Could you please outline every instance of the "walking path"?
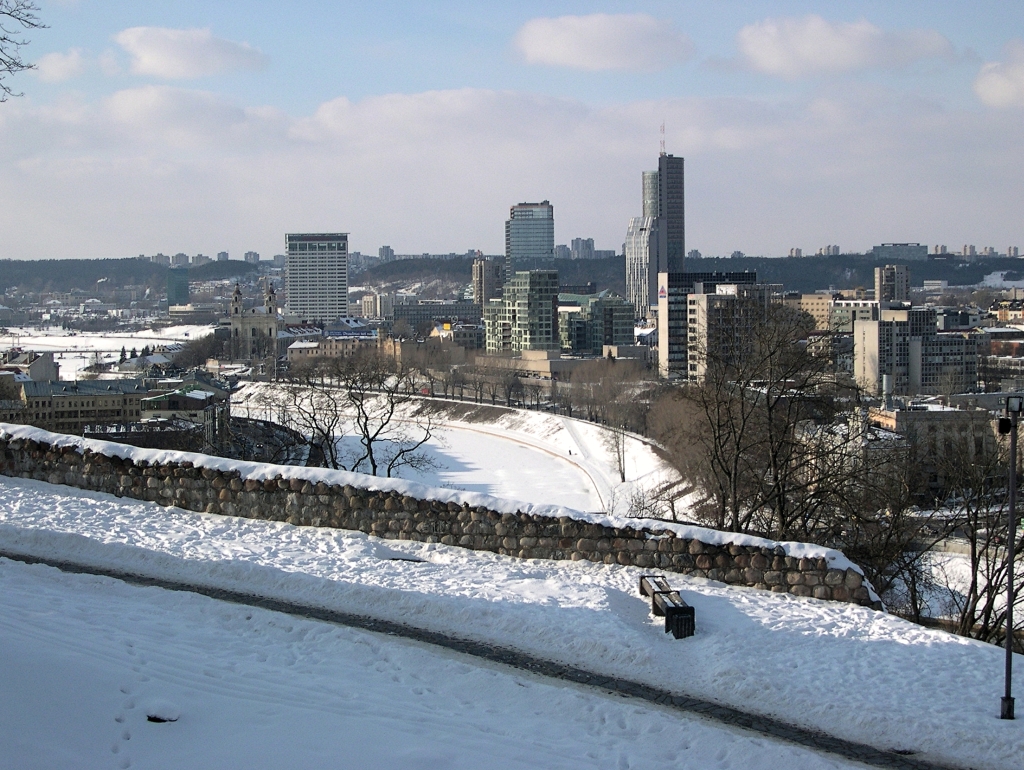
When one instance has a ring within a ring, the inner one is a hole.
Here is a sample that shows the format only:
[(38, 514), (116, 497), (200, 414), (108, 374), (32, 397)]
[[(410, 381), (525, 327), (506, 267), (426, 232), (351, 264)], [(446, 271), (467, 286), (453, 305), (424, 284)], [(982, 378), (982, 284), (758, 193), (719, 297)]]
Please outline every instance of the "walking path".
[(454, 637), (393, 622), (247, 594), (99, 568), (63, 561), (36, 558), (0, 551), (0, 557), (22, 562), (44, 564), (67, 572), (107, 576), (135, 584), (200, 594), (216, 599), (357, 628), (426, 643), (532, 673), (643, 700), (723, 724), (755, 732), (770, 738), (784, 741), (877, 767), (905, 770), (948, 770), (949, 766), (929, 763), (895, 751), (888, 751), (842, 739), (759, 715), (620, 678), (610, 677), (506, 648)]

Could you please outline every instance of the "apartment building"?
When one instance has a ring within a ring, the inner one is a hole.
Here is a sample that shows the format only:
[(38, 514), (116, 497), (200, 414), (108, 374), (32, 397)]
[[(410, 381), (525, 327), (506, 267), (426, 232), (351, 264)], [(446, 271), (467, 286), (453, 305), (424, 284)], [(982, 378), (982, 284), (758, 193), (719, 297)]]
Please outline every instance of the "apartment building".
[(854, 376), (859, 385), (868, 392), (877, 395), (883, 394), (883, 378), (887, 378), (895, 395), (914, 395), (962, 392), (976, 388), (978, 383), (978, 362), (977, 339), (970, 334), (938, 333), (934, 308), (907, 308), (903, 309), (881, 309), (879, 320), (857, 322), (854, 328)]
[(484, 317), (487, 353), (506, 354), (531, 350), (556, 351), (560, 348), (558, 333), (558, 272), (554, 270), (517, 271), (510, 282), (506, 282), (501, 299), (491, 299), (484, 307)]
[(137, 421), (141, 418), (141, 399), (149, 395), (141, 380), (96, 380), (79, 382), (61, 381), (36, 382), (30, 381), (20, 383), (21, 399), (24, 404), (23, 421), (34, 426), (57, 432), (81, 435), (86, 425), (107, 425)]

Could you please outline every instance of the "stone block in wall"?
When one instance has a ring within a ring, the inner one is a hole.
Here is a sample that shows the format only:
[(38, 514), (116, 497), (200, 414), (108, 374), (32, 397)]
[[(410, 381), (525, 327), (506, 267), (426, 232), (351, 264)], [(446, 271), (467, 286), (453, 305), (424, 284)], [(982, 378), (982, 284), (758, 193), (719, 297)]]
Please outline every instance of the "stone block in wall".
[(208, 512), (290, 522), (297, 525), (330, 526), (370, 532), (391, 539), (412, 539), (507, 553), (525, 558), (569, 558), (667, 569), (729, 583), (841, 601), (870, 602), (862, 577), (853, 570), (830, 570), (825, 560), (787, 557), (781, 546), (716, 545), (678, 536), (673, 532), (612, 527), (563, 517), (553, 518), (517, 513), (501, 513), (479, 506), (420, 499), (395, 492), (372, 491), (304, 479), (242, 479), (237, 471), (223, 472), (194, 466), (188, 462), (153, 465), (63, 447), (58, 450), (31, 442), (0, 442), (0, 472), (64, 483)]

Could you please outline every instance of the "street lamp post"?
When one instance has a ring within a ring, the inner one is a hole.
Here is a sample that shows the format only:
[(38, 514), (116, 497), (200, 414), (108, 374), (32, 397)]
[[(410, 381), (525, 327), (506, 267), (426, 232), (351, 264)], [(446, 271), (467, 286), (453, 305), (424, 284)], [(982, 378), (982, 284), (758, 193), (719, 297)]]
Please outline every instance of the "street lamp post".
[(1010, 441), (1009, 490), (1007, 549), (1007, 591), (1004, 695), (1001, 699), (1000, 712), (1000, 719), (1014, 720), (1014, 699), (1012, 695), (1013, 614), (1014, 600), (1014, 571), (1016, 528), (1016, 478), (1018, 421), (1024, 405), (1024, 396), (1008, 396), (1006, 402), (1006, 412), (1008, 416)]

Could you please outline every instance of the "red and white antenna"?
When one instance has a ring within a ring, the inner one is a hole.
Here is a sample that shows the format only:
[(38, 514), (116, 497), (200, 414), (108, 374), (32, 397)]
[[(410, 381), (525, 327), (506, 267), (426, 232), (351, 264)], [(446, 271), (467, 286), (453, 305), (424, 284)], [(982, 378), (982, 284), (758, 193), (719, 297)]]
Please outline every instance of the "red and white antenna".
[(665, 124), (663, 121), (660, 127), (660, 155), (662, 156), (666, 155), (665, 130)]

